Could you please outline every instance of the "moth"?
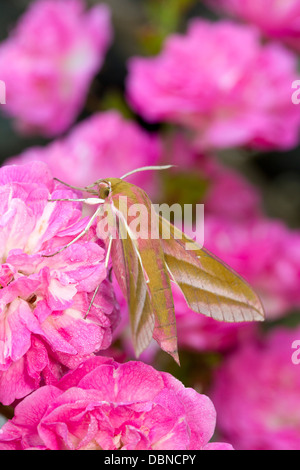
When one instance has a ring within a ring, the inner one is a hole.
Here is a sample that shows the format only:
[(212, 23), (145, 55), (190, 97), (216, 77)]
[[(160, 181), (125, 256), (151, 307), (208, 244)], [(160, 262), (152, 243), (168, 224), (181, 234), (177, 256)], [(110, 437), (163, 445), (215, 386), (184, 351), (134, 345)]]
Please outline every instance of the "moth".
[[(115, 276), (128, 304), (133, 344), (137, 357), (146, 349), (153, 337), (162, 349), (168, 353), (179, 363), (175, 314), (171, 283), (175, 283), (183, 294), (188, 305), (193, 311), (223, 322), (248, 322), (264, 320), (264, 308), (258, 296), (245, 280), (229, 267), (160, 215), (149, 217), (146, 226), (152, 236), (136, 237), (131, 228), (128, 213), (133, 205), (142, 205), (148, 214), (153, 214), (153, 205), (147, 194), (140, 188), (126, 181), (126, 178), (139, 171), (168, 169), (172, 165), (157, 167), (144, 167), (128, 173), (120, 178), (101, 178), (91, 185), (83, 188), (69, 185), (55, 178), (59, 182), (73, 189), (89, 193), (92, 197), (81, 199), (66, 199), (99, 205), (84, 230), (68, 244), (58, 251), (47, 256), (54, 256), (84, 236), (97, 219), (97, 234), (106, 242), (106, 268), (111, 263)], [(103, 236), (104, 227), (103, 220), (106, 225), (106, 236)], [(126, 207), (120, 202), (126, 197)], [(96, 289), (90, 307), (97, 293)], [(169, 236), (161, 236), (167, 232)], [(104, 219), (104, 207), (106, 214)]]

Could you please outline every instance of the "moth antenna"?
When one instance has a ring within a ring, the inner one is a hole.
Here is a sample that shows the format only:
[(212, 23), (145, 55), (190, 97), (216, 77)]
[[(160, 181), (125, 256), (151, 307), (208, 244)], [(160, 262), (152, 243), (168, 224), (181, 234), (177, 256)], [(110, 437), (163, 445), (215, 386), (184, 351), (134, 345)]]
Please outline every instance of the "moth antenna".
[(57, 202), (61, 201), (76, 202), (83, 202), (87, 199), (48, 199), (48, 202)]
[(64, 181), (61, 180), (55, 177), (56, 178), (52, 178), (56, 181), (57, 181), (62, 184), (72, 189), (83, 191), (87, 188), (85, 188), (77, 187), (64, 182)]
[(96, 182), (91, 185), (84, 187), (79, 187), (71, 185), (55, 177), (54, 180), (57, 181), (62, 184), (69, 188), (81, 191), (85, 191), (88, 192), (98, 183)]
[(124, 179), (132, 175), (133, 174), (144, 171), (155, 170), (165, 170), (177, 166), (175, 165), (167, 165), (163, 166), (148, 166), (139, 168), (131, 171), (121, 177), (120, 179)]

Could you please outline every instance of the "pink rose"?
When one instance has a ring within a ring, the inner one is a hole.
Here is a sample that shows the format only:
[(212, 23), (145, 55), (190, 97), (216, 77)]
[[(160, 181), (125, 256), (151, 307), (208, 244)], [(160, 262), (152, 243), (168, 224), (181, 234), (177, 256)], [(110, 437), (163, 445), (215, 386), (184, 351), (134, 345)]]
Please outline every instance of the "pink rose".
[(97, 5), (86, 12), (83, 0), (39, 0), (31, 4), (26, 12), (8, 38), (0, 46), (0, 76), (6, 85), (6, 104), (2, 110), (12, 117), (20, 131), (32, 134), (37, 133), (50, 137), (60, 134), (68, 129), (82, 109), (92, 80), (101, 67), (105, 53), (111, 41), (112, 34), (109, 9), (104, 5)]
[(256, 28), (237, 24), (227, 21), (211, 22), (204, 20), (192, 20), (185, 35), (174, 34), (168, 38), (160, 54), (152, 58), (134, 58), (129, 61), (129, 74), (127, 82), (127, 96), (132, 107), (146, 119), (152, 122), (169, 122), (179, 124), (193, 131), (198, 147), (206, 149), (244, 146), (266, 150), (274, 149), (285, 150), (295, 147), (299, 143), (300, 111), (291, 101), (291, 84), (297, 77), (297, 57), (277, 43), (262, 44)]
[[(93, 230), (83, 238), (56, 256), (47, 258), (42, 254), (51, 254), (63, 247), (84, 229), (87, 221), (82, 218), (80, 207), (76, 202), (49, 202), (49, 199), (74, 198), (74, 192), (55, 186), (48, 168), (44, 163), (36, 162), (21, 166), (5, 166), (0, 169), (0, 202), (1, 206), (0, 225), (0, 314), (0, 402), (7, 404), (23, 397), (43, 383), (54, 383), (65, 369), (74, 367), (92, 354), (111, 345), (112, 331), (118, 318), (118, 310), (111, 285), (106, 279), (107, 273), (104, 265), (105, 251), (100, 245), (94, 241)], [(93, 292), (100, 283), (101, 286), (90, 314), (85, 318)]]
[[(158, 136), (149, 134), (140, 128), (135, 122), (127, 121), (115, 110), (96, 114), (75, 126), (67, 136), (51, 143), (45, 147), (37, 147), (24, 151), (21, 155), (9, 160), (14, 163), (22, 163), (30, 161), (44, 161), (52, 171), (53, 175), (70, 184), (82, 187), (90, 184), (100, 178), (109, 177), (120, 177), (132, 170), (144, 166), (157, 165), (161, 152), (161, 143)], [(153, 193), (155, 186), (155, 171), (140, 173), (131, 177), (130, 181)]]
[(268, 37), (280, 40), (300, 52), (300, 4), (299, 0), (282, 0), (284, 1), (273, 0), (207, 0), (208, 4), (214, 6), (217, 11), (225, 12), (237, 18), (252, 24), (256, 26)]
[(182, 383), (167, 373), (159, 372), (147, 365), (140, 362), (131, 362), (119, 364), (108, 358), (96, 357), (85, 362), (75, 370), (69, 373), (55, 386), (44, 386), (27, 397), (16, 407), (14, 418), (3, 426), (0, 432), (0, 449), (13, 450), (35, 449), (58, 450), (100, 449), (105, 450), (190, 450), (233, 449), (229, 444), (209, 443), (215, 428), (216, 416), (213, 404), (207, 396), (199, 394), (192, 389), (184, 387)]
[(292, 348), (294, 341), (299, 341), (300, 335), (299, 327), (293, 330), (285, 329), (278, 327), (264, 338), (247, 343), (227, 358), (217, 371), (212, 389), (212, 397), (218, 413), (218, 430), (226, 439), (230, 439), (236, 449), (247, 450), (300, 450), (300, 399), (299, 394), (300, 380), (299, 365), (293, 364), (292, 357), (294, 352)]

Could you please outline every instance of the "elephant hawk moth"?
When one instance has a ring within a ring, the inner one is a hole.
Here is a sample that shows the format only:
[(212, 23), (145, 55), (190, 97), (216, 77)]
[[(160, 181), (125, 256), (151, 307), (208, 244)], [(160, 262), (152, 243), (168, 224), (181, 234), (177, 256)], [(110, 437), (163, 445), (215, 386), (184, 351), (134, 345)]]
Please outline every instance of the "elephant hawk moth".
[[(179, 363), (177, 344), (176, 322), (171, 284), (173, 281), (182, 292), (188, 305), (193, 311), (223, 322), (248, 322), (264, 320), (264, 308), (258, 296), (245, 280), (224, 263), (160, 215), (149, 217), (145, 225), (151, 236), (135, 236), (130, 227), (130, 218), (128, 214), (134, 205), (143, 206), (147, 214), (153, 214), (152, 203), (147, 194), (140, 188), (126, 181), (127, 177), (139, 171), (170, 168), (166, 167), (146, 167), (135, 170), (119, 178), (103, 178), (84, 188), (69, 185), (57, 179), (61, 183), (73, 189), (88, 192), (92, 197), (71, 200), (99, 205), (83, 232), (61, 250), (48, 256), (53, 256), (69, 246), (85, 234), (97, 219), (97, 235), (106, 241), (106, 268), (111, 260), (115, 276), (128, 303), (133, 344), (137, 357), (145, 350), (153, 337), (164, 351), (168, 353)], [(126, 198), (126, 207), (122, 203), (122, 198)], [(106, 228), (104, 235), (104, 212)], [(167, 232), (169, 236), (161, 236)]]

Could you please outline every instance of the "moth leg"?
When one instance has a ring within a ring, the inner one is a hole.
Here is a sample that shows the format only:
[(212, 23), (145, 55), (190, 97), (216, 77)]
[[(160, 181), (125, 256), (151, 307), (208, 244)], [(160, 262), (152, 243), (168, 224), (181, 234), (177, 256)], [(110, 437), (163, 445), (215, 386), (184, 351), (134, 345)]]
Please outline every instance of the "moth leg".
[(88, 314), (89, 314), (92, 307), (97, 294), (99, 290), (101, 284), (99, 284), (95, 290), (94, 294), (93, 295), (92, 299), (89, 306), (84, 318), (85, 319), (87, 318)]
[(107, 270), (109, 261), (112, 245), (113, 237), (110, 235), (109, 243), (106, 256), (105, 263), (105, 267)]
[(102, 206), (100, 206), (95, 212), (88, 223), (83, 231), (75, 238), (72, 241), (56, 252), (50, 255), (42, 255), (42, 257), (46, 257), (46, 258), (55, 256), (56, 255), (60, 253), (70, 246), (75, 243), (85, 235), (88, 231), (92, 225), (97, 216), (99, 215), (102, 210)]
[(86, 200), (84, 199), (49, 199), (48, 202), (55, 202), (62, 201), (77, 202), (83, 202)]
[[(106, 256), (105, 263), (105, 268), (107, 269), (109, 261), (111, 250), (113, 238), (114, 237), (110, 236), (109, 243)], [(99, 284), (97, 288), (96, 288), (91, 301), (88, 309), (85, 315), (84, 319), (86, 319), (91, 309), (94, 302), (96, 296), (99, 290), (100, 286)]]
[(48, 202), (58, 202), (62, 201), (75, 202), (81, 202), (85, 203), (89, 205), (95, 205), (102, 204), (106, 201), (104, 199), (96, 198), (91, 198), (73, 199), (68, 198), (66, 199), (49, 199)]

